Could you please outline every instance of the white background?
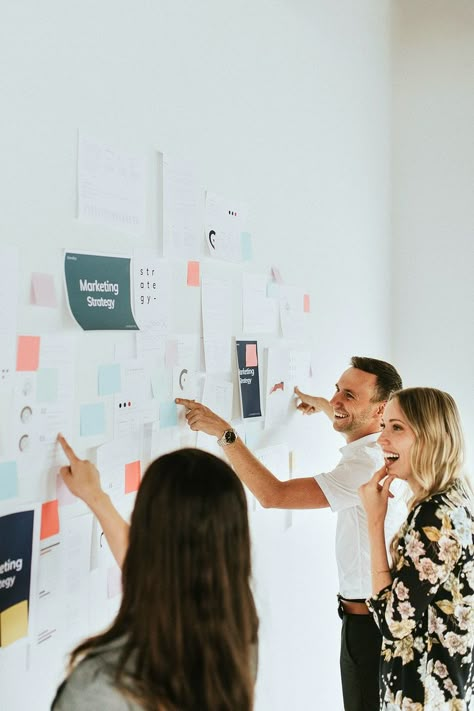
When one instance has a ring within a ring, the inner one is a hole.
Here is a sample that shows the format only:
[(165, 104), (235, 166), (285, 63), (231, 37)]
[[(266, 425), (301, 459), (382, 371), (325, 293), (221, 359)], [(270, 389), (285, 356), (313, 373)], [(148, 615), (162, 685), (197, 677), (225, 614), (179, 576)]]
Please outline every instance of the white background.
[[(326, 397), (353, 353), (394, 360), (408, 385), (429, 384), (451, 391), (460, 404), (465, 423), (472, 430), (472, 303), (472, 273), (473, 205), (474, 33), (471, 1), (303, 0), (171, 0), (21, 1), (3, 4), (1, 26), (0, 241), (21, 248), (20, 333), (78, 332), (67, 313), (62, 292), (61, 256), (63, 248), (125, 253), (137, 246), (156, 246), (161, 238), (154, 151), (159, 150), (192, 161), (204, 187), (250, 205), (254, 261), (244, 268), (257, 271), (277, 265), (286, 282), (310, 291), (315, 390)], [(298, 513), (284, 534), (281, 512), (260, 511), (252, 515), (255, 553), (255, 585), (261, 616), (261, 645), (256, 711), (304, 711), (341, 708), (338, 668), (339, 625), (335, 601), (337, 585), (333, 551), (334, 518), (329, 511)], [(76, 159), (78, 128), (129, 153), (143, 152), (148, 156), (149, 186), (146, 235), (137, 240), (105, 228), (76, 221)], [(284, 437), (306, 447), (300, 473), (311, 474), (335, 464), (341, 441), (321, 418), (292, 419)], [(2, 681), (2, 696), (9, 710), (46, 709), (63, 667), (62, 659), (53, 659), (41, 673)], [(61, 305), (57, 311), (38, 310), (28, 304), (31, 271), (54, 272)], [(199, 332), (199, 300), (195, 292), (176, 287), (175, 332)], [(131, 335), (81, 334), (78, 354), (101, 354), (102, 362), (112, 358), (114, 346)], [(76, 391), (86, 398), (90, 373), (80, 366)], [(279, 443), (284, 433), (276, 430), (260, 444)], [(185, 276), (184, 262), (173, 269)], [(230, 280), (238, 270), (228, 268)]]

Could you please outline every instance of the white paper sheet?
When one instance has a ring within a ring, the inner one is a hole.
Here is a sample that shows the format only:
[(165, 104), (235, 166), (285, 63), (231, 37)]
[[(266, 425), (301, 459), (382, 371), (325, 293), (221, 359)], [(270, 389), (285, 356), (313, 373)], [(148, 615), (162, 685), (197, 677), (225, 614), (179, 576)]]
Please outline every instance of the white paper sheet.
[(61, 566), (63, 573), (63, 594), (64, 612), (66, 624), (63, 633), (63, 639), (69, 648), (85, 637), (89, 630), (88, 606), (86, 602), (88, 598), (92, 528), (92, 515), (86, 514), (84, 515), (61, 521)]
[(247, 217), (247, 208), (229, 199), (208, 191), (206, 195), (206, 240), (210, 257), (235, 262), (242, 262), (241, 232), (245, 229)]
[(266, 374), (265, 397), (266, 406), (265, 411), (265, 428), (279, 424), (283, 424), (287, 421), (288, 414), (293, 398), (293, 387), (290, 382), (290, 355), (288, 349), (270, 348), (267, 351), (267, 365)]
[(224, 372), (229, 372), (231, 368), (232, 302), (232, 295), (231, 288), (224, 280), (205, 277), (202, 281), (202, 310), (205, 364), (207, 373)]
[(153, 250), (145, 249), (135, 249), (133, 255), (133, 282), (134, 304), (134, 315), (141, 330), (149, 331), (156, 335), (166, 335), (169, 330), (169, 320), (171, 312), (171, 271), (169, 263), (159, 259), (157, 254)]
[(253, 334), (268, 333), (272, 333), (276, 331), (278, 324), (277, 318), (278, 314), (277, 307), (277, 302), (273, 299), (267, 297), (267, 276), (258, 274), (244, 273), (242, 277), (243, 332)]
[(199, 258), (202, 242), (202, 225), (204, 221), (204, 192), (190, 167), (184, 163), (164, 155), (163, 160), (163, 252), (165, 257), (180, 259), (195, 259)]
[(85, 135), (79, 133), (78, 146), (78, 218), (86, 222), (106, 225), (136, 236), (145, 233), (146, 217), (146, 162), (143, 156), (126, 154)]
[(115, 500), (125, 495), (125, 465), (140, 459), (140, 440), (131, 436), (127, 436), (119, 439), (113, 440), (98, 447), (97, 454), (96, 465), (100, 473), (102, 487), (109, 495), (114, 497)]
[(280, 302), (280, 316), (282, 333), (284, 337), (290, 339), (303, 340), (306, 334), (307, 314), (304, 313), (304, 290), (298, 287), (280, 286), (279, 290)]
[[(230, 422), (232, 416), (233, 394), (233, 383), (228, 381), (216, 380), (211, 377), (205, 377), (202, 399), (202, 403), (228, 422)], [(199, 448), (221, 456), (222, 452), (218, 444), (215, 436), (210, 436), (203, 432), (198, 432), (196, 446)]]

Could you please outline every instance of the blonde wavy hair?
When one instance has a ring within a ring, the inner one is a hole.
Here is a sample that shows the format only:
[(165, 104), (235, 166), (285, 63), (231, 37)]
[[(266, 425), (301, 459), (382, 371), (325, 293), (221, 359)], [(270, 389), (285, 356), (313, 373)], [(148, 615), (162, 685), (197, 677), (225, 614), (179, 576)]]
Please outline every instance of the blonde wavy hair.
[[(396, 399), (408, 423), (416, 436), (411, 451), (411, 473), (419, 489), (408, 502), (409, 511), (413, 510), (419, 503), (435, 494), (443, 492), (456, 483), (466, 497), (472, 500), (472, 492), (470, 484), (463, 470), (464, 460), (464, 439), (458, 410), (455, 401), (448, 393), (432, 388), (417, 387), (403, 389), (394, 393), (390, 399)], [(400, 532), (391, 541), (390, 550), (393, 565), (395, 568), (399, 558), (397, 551)]]

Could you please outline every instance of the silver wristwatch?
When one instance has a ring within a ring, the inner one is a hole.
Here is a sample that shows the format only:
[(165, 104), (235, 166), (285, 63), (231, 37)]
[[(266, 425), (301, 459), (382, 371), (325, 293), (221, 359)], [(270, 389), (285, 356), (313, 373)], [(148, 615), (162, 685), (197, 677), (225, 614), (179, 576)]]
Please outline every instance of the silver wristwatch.
[(237, 432), (233, 429), (226, 429), (220, 438), (218, 438), (217, 443), (219, 446), (224, 447), (228, 446), (234, 443), (237, 439)]

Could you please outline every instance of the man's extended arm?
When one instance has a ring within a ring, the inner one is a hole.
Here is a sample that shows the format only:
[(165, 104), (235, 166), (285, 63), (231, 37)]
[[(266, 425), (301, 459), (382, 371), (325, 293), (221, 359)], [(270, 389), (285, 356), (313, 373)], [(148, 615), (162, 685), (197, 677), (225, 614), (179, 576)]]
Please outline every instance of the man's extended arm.
[[(275, 477), (250, 451), (239, 438), (232, 444), (223, 448), (230, 463), (241, 480), (256, 497), (264, 508), (299, 509), (324, 508), (330, 506), (322, 490), (313, 477), (307, 477), (283, 481)], [(189, 425), (192, 430), (201, 431), (220, 438), (224, 431), (231, 428), (230, 424), (221, 418), (205, 406), (192, 400), (177, 398), (175, 402), (188, 408), (186, 416)]]
[(101, 488), (99, 473), (94, 464), (87, 460), (82, 460), (78, 458), (73, 450), (62, 435), (58, 435), (58, 439), (71, 465), (60, 468), (61, 476), (66, 485), (73, 494), (85, 502), (97, 519), (103, 531), (112, 553), (121, 568), (128, 548), (129, 526), (116, 510), (109, 497)]
[(294, 392), (301, 402), (298, 403), (297, 408), (299, 410), (304, 414), (309, 415), (319, 412), (324, 412), (332, 422), (334, 418), (334, 411), (328, 400), (322, 397), (314, 396), (304, 393), (295, 385)]

